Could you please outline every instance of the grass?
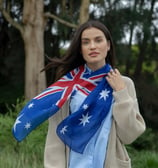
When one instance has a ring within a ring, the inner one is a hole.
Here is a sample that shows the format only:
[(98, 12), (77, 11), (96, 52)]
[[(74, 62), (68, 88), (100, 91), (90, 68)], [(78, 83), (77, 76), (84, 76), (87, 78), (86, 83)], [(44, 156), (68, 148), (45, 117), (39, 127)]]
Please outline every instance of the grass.
[(144, 150), (139, 151), (133, 148), (132, 148), (129, 150), (128, 151), (132, 161), (132, 168), (158, 168), (158, 152), (154, 151)]
[(12, 109), (8, 109), (8, 113), (4, 115), (0, 114), (0, 168), (43, 168), (43, 156), (45, 141), (47, 130), (48, 123), (47, 121), (41, 125), (29, 135), (26, 139), (19, 143), (13, 137), (11, 130), (15, 121), (15, 119), (17, 116), (18, 110), (19, 112), (23, 105), (24, 107), (25, 102), (20, 102), (18, 99), (18, 103), (15, 107), (16, 111), (12, 111), (13, 107)]
[(158, 154), (154, 152), (146, 151), (144, 151), (140, 153), (138, 151), (137, 158), (135, 158), (135, 160), (132, 161), (136, 163), (134, 164), (136, 168), (158, 168)]
[(47, 130), (47, 122), (45, 122), (45, 123), (38, 127), (37, 130), (35, 130), (23, 141), (19, 143), (13, 138), (11, 134), (11, 129), (10, 131), (10, 135), (4, 139), (4, 135), (2, 136), (3, 142), (0, 143), (0, 167), (3, 168), (43, 168), (43, 156), (45, 141)]
[(43, 159), (41, 154), (43, 153), (41, 151), (37, 153), (33, 151), (34, 152), (29, 153), (25, 151), (22, 151), (18, 153), (17, 154), (14, 150), (10, 149), (11, 150), (5, 151), (3, 152), (0, 157), (0, 167), (3, 168), (43, 168)]

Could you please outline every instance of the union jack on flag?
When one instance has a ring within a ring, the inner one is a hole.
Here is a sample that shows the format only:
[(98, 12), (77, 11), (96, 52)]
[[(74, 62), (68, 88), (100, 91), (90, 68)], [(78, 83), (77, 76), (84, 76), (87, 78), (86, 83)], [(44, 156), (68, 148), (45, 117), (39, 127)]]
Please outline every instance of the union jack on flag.
[(55, 83), (47, 88), (46, 90), (34, 98), (35, 99), (40, 99), (45, 97), (46, 96), (51, 95), (55, 93), (61, 93), (61, 96), (59, 100), (56, 104), (60, 109), (62, 106), (65, 102), (70, 96), (73, 90), (75, 89), (79, 90), (84, 94), (88, 96), (91, 91), (96, 87), (98, 81), (99, 81), (105, 76), (105, 72), (91, 76), (90, 77), (89, 73), (85, 71), (87, 71), (87, 68), (83, 66), (79, 66), (81, 67), (75, 69), (71, 71), (60, 79), (60, 80)]
[[(96, 96), (99, 100), (99, 94), (103, 95), (102, 94), (101, 90), (106, 88), (108, 88), (107, 93), (108, 97), (106, 101), (107, 103), (103, 102), (103, 104), (109, 104), (111, 101), (111, 87), (107, 83), (105, 79), (105, 75), (111, 70), (111, 66), (107, 64), (107, 65), (100, 69), (91, 73), (88, 72), (86, 65), (76, 68), (68, 73), (59, 80), (50, 86), (40, 94), (27, 103), (27, 104), (22, 110), (19, 114), (14, 124), (12, 131), (14, 136), (17, 141), (22, 141), (29, 133), (46, 120), (58, 111), (62, 106), (70, 97), (72, 93), (75, 89), (78, 90), (88, 97), (86, 99), (84, 102), (84, 106), (79, 109), (80, 110), (74, 113), (76, 114), (72, 114), (66, 118), (66, 121), (65, 120), (58, 126), (57, 133), (61, 139), (68, 145), (78, 152), (82, 152), (85, 146), (83, 146), (81, 151), (70, 145), (71, 141), (67, 140), (71, 137), (65, 137), (65, 131), (69, 129), (71, 124), (76, 123), (76, 120), (81, 122), (84, 126), (88, 124), (82, 120), (81, 116), (83, 117), (88, 114), (91, 115), (89, 119), (94, 119), (92, 114), (94, 110), (93, 109), (97, 110), (97, 109), (102, 103), (100, 105), (97, 103), (96, 105)], [(89, 133), (90, 136), (88, 137), (86, 142), (83, 142), (86, 144), (87, 142), (94, 133)], [(86, 111), (85, 107), (89, 107)], [(87, 114), (87, 110), (90, 110)], [(100, 122), (102, 120), (96, 120)], [(97, 101), (101, 103), (102, 101)], [(62, 125), (66, 122), (64, 126)], [(109, 111), (109, 108), (106, 109)], [(71, 123), (70, 125), (67, 123)], [(80, 117), (80, 121), (79, 118), (77, 118)], [(106, 96), (101, 96), (104, 97)], [(95, 130), (97, 129), (92, 129)]]

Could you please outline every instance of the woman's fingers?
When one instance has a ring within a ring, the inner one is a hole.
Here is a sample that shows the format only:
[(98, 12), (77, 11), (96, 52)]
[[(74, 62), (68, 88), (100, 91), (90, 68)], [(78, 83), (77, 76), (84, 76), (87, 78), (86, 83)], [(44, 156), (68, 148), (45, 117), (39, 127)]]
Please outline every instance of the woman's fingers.
[(120, 73), (118, 69), (113, 69), (112, 71), (111, 69), (109, 73), (108, 73), (106, 78), (111, 87), (116, 91), (117, 91), (121, 90), (125, 88), (125, 84)]

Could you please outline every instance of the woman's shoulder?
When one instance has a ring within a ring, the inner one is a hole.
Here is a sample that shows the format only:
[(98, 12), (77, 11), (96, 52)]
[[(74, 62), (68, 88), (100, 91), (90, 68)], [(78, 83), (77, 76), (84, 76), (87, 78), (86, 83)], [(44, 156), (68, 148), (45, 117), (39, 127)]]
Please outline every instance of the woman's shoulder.
[(133, 79), (128, 76), (124, 76), (124, 74), (122, 77), (124, 81), (127, 85), (133, 85), (134, 87), (134, 81), (132, 80)]
[(123, 80), (126, 82), (126, 81), (129, 82), (133, 82), (132, 78), (128, 76), (124, 75), (122, 75)]
[(136, 91), (134, 81), (132, 80), (133, 79), (127, 76), (122, 76), (123, 79), (126, 85), (128, 92), (132, 97), (136, 97)]

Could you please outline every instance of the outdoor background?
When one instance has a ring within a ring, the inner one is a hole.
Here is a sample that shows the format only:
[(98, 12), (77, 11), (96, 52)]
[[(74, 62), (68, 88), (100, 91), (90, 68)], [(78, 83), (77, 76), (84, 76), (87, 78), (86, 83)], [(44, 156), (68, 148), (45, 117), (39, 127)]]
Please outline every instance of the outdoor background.
[(62, 57), (70, 41), (77, 26), (89, 19), (95, 19), (99, 20), (107, 26), (111, 33), (113, 38), (116, 50), (116, 67), (120, 70), (123, 75), (126, 75), (133, 79), (135, 85), (141, 114), (143, 115), (147, 126), (146, 132), (132, 144), (127, 146), (129, 154), (132, 159), (132, 164), (133, 168), (158, 168), (158, 1), (156, 0), (51, 0), (0, 0), (0, 168), (43, 168), (43, 153), (48, 124), (47, 121), (41, 125), (35, 130), (21, 143), (16, 142), (12, 135), (11, 130), (14, 122), (18, 114), (27, 101), (34, 97), (53, 82), (54, 78), (55, 69), (51, 69), (46, 72), (40, 72), (45, 65), (49, 62), (49, 58), (57, 56)]

